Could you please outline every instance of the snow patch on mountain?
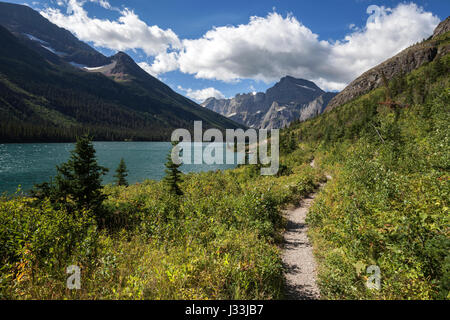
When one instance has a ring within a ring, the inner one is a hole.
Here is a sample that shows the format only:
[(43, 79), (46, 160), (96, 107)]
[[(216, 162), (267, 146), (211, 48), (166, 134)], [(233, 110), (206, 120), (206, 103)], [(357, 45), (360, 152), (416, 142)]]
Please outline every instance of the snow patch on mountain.
[(116, 61), (115, 61), (111, 63), (106, 65), (95, 67), (87, 67), (83, 68), (86, 69), (88, 71), (97, 71), (101, 72), (107, 69), (109, 70), (110, 69), (115, 67), (116, 65)]
[(310, 90), (315, 91), (317, 91), (313, 88), (312, 88), (302, 85), (297, 84), (297, 86)]
[(47, 42), (40, 39), (30, 34), (26, 33), (23, 34), (26, 36), (31, 40), (36, 41), (42, 44), (48, 44)]
[(61, 57), (68, 55), (66, 54), (68, 53), (60, 52), (59, 52), (49, 46), (44, 46), (46, 45), (41, 44), (42, 47), (56, 55), (60, 56)]
[(82, 64), (81, 64), (71, 61), (72, 62), (68, 62), (73, 66), (81, 69), (86, 68), (86, 66)]

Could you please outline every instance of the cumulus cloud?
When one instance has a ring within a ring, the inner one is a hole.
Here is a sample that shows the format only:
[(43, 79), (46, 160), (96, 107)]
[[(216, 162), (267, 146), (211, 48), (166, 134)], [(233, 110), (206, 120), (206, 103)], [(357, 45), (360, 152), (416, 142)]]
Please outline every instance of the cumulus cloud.
[[(243, 79), (261, 80), (267, 82), (277, 81), (286, 74), (314, 81), (325, 90), (341, 90), (351, 81), (359, 75), (416, 42), (428, 37), (439, 22), (439, 18), (413, 3), (403, 3), (394, 8), (369, 6), (367, 12), (370, 16), (364, 26), (349, 25), (349, 34), (339, 41), (325, 41), (303, 24), (291, 14), (283, 16), (274, 11), (263, 17), (251, 17), (248, 23), (235, 26), (230, 25), (212, 28), (200, 38), (180, 40), (171, 29), (164, 30), (156, 26), (149, 26), (131, 10), (113, 8), (107, 0), (65, 0), (68, 13), (64, 13), (58, 8), (45, 8), (41, 13), (54, 23), (71, 31), (82, 40), (91, 41), (97, 46), (117, 50), (142, 49), (148, 57), (154, 58), (151, 63), (141, 61), (140, 66), (149, 73), (155, 76), (174, 70), (193, 75), (197, 78), (221, 80), (227, 82), (234, 82)], [(118, 10), (120, 17), (116, 20), (90, 18), (83, 7), (85, 1), (94, 2), (109, 10)], [(203, 90), (185, 92), (200, 97), (199, 91), (217, 94), (211, 87)]]
[(198, 78), (215, 79), (225, 81), (231, 81), (244, 78), (262, 80), (267, 82), (274, 81), (287, 74), (312, 80), (329, 90), (341, 90), (353, 79), (367, 70), (399, 52), (412, 44), (429, 36), (439, 22), (438, 18), (415, 4), (399, 4), (395, 9), (380, 7), (372, 7), (371, 16), (363, 28), (357, 29), (353, 26), (353, 31), (341, 41), (332, 42), (320, 41), (318, 36), (291, 15), (285, 17), (275, 12), (269, 14), (265, 17), (252, 17), (248, 24), (215, 28), (209, 31), (201, 39), (183, 40), (183, 48), (179, 56), (179, 67), (182, 72), (193, 74)]
[(200, 103), (204, 101), (209, 98), (213, 97), (217, 99), (224, 99), (225, 97), (222, 92), (212, 87), (210, 87), (198, 90), (186, 89), (178, 85), (178, 89), (185, 92), (187, 97), (188, 97)]
[(159, 74), (153, 70), (151, 65), (146, 62), (141, 62), (137, 63), (142, 69), (151, 75), (155, 77), (157, 77)]
[(152, 75), (157, 75), (171, 71), (177, 70), (179, 66), (178, 59), (178, 54), (175, 52), (164, 52), (166, 53), (161, 53), (155, 56), (153, 63), (150, 65), (144, 61), (138, 64), (146, 71)]
[[(93, 42), (95, 46), (107, 48), (120, 51), (141, 49), (149, 56), (154, 56), (163, 53), (172, 48), (176, 49), (180, 48), (181, 43), (177, 35), (170, 29), (164, 30), (156, 26), (149, 26), (143, 21), (139, 17), (134, 11), (127, 9), (119, 10), (120, 16), (117, 20), (91, 18), (83, 7), (85, 1), (75, 0), (68, 0), (64, 3), (67, 5), (67, 12), (63, 13), (60, 8), (47, 8), (42, 10), (41, 14), (49, 20), (59, 26), (69, 30), (75, 34), (80, 40)], [(90, 0), (96, 3), (107, 9), (115, 9), (105, 0)]]
[(108, 1), (104, 0), (90, 0), (91, 2), (95, 2), (99, 4), (101, 6), (106, 9), (111, 9), (112, 7)]
[(183, 49), (180, 53), (179, 62), (181, 72), (194, 74), (199, 78), (203, 78), (230, 81), (242, 78), (249, 78), (259, 80), (271, 80), (278, 79), (281, 75), (302, 73), (306, 77), (314, 75), (317, 59), (325, 59), (329, 44), (318, 40), (318, 36), (305, 27), (294, 17), (290, 15), (285, 18), (276, 13), (271, 13), (266, 17), (252, 17), (249, 23), (244, 25), (219, 27), (209, 31), (201, 39), (189, 40), (183, 40)]
[(437, 17), (428, 12), (424, 12), (423, 9), (414, 4), (400, 4), (396, 8), (392, 9), (380, 7), (370, 16), (364, 29), (356, 31), (348, 36), (342, 41), (338, 41), (332, 45), (327, 63), (334, 72), (324, 73), (325, 79), (342, 83), (341, 87), (372, 67), (380, 63), (416, 42), (428, 37), (440, 21)]

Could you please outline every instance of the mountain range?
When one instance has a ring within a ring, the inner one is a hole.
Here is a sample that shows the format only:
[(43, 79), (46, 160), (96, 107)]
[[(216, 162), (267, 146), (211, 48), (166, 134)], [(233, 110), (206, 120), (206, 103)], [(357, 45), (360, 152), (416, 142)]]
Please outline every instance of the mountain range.
[(0, 105), (0, 142), (53, 141), (73, 141), (78, 135), (88, 132), (97, 140), (168, 140), (173, 130), (177, 128), (192, 129), (194, 120), (202, 120), (204, 128), (243, 128), (246, 127), (205, 108), (175, 92), (169, 87), (140, 68), (127, 54), (120, 52), (110, 57), (105, 56), (74, 36), (68, 31), (58, 27), (27, 6), (4, 3), (0, 3)]
[(450, 46), (445, 35), (450, 29), (450, 16), (437, 26), (432, 36), (425, 41), (413, 45), (364, 73), (353, 81), (340, 93), (325, 92), (312, 82), (287, 76), (283, 78), (273, 87), (269, 89), (264, 93), (258, 93), (240, 94), (231, 99), (221, 99), (209, 98), (200, 105), (219, 113), (237, 122), (256, 128), (281, 128), (296, 120), (303, 121), (323, 113), (327, 112), (383, 85), (382, 76), (383, 73), (388, 81), (396, 77), (407, 74), (423, 65), (446, 55), (450, 50)]
[(314, 83), (307, 80), (286, 76), (264, 93), (260, 92), (256, 93), (240, 94), (231, 99), (222, 99), (210, 98), (204, 101), (201, 105), (205, 107), (221, 114), (232, 120), (250, 127), (267, 129), (282, 128), (286, 126), (291, 122), (295, 120), (303, 121), (322, 113), (331, 99), (337, 94), (335, 93), (325, 92)]
[(119, 52), (109, 58), (78, 39), (70, 32), (53, 24), (28, 6), (0, 2), (0, 119), (0, 142), (63, 141), (72, 141), (81, 134), (88, 132), (97, 140), (168, 140), (173, 130), (177, 128), (192, 129), (194, 120), (202, 120), (204, 128), (217, 128), (223, 130), (227, 128), (283, 128), (293, 121), (303, 121), (335, 108), (382, 85), (382, 72), (389, 81), (397, 75), (405, 74), (448, 53), (450, 46), (440, 37), (450, 29), (449, 17), (439, 25), (431, 38), (426, 41), (412, 46), (360, 76), (340, 93), (326, 92), (310, 81), (286, 76), (265, 92), (239, 94), (230, 99), (209, 98), (200, 105), (175, 92), (169, 87), (143, 70), (125, 53)]

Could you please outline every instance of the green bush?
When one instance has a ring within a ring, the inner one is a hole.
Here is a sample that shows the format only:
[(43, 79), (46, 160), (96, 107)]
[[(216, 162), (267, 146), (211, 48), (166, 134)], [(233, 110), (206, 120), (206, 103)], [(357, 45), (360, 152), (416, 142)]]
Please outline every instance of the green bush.
[[(317, 146), (316, 157), (321, 159), (321, 165), (334, 174), (333, 180), (316, 200), (308, 218), (319, 264), (319, 278), (323, 298), (341, 299), (449, 299), (449, 293), (449, 255), (450, 237), (448, 230), (450, 147), (448, 133), (450, 97), (448, 74), (435, 71), (440, 69), (435, 62), (393, 82), (397, 102), (407, 98), (408, 92), (413, 91), (412, 105), (396, 110), (377, 104), (382, 98), (377, 90), (317, 119), (305, 124), (300, 131), (316, 129), (326, 132), (337, 125), (344, 125), (340, 136), (328, 132), (328, 143), (317, 139), (317, 135), (309, 135), (307, 143)], [(365, 285), (367, 279), (366, 268), (371, 265), (378, 265), (381, 270), (381, 290), (368, 290)], [(447, 57), (438, 62), (448, 66), (450, 61)]]

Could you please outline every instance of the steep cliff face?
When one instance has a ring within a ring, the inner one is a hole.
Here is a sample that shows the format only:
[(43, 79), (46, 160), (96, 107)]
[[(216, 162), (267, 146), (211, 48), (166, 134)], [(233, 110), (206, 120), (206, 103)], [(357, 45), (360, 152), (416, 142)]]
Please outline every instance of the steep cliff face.
[(322, 113), (329, 102), (337, 93), (324, 93), (312, 101), (307, 103), (294, 105), (290, 104), (284, 105), (274, 102), (271, 107), (264, 116), (259, 127), (269, 129), (285, 127), (294, 120), (304, 121), (319, 115)]
[(201, 105), (207, 108), (219, 113), (235, 121), (254, 128), (263, 128), (268, 129), (284, 127), (294, 120), (305, 120), (322, 113), (327, 104), (336, 93), (326, 93), (311, 81), (286, 76), (271, 88), (264, 93), (258, 93), (240, 94), (231, 99), (221, 99), (209, 98)]
[(381, 73), (383, 72), (388, 80), (399, 74), (406, 74), (418, 68), (424, 64), (444, 55), (450, 51), (450, 46), (447, 39), (442, 39), (443, 35), (450, 31), (450, 17), (438, 25), (431, 39), (412, 46), (404, 50), (395, 56), (366, 72), (352, 82), (340, 93), (330, 101), (325, 111), (329, 111), (382, 85)]
[(435, 39), (440, 36), (448, 32), (450, 32), (450, 16), (449, 16), (437, 26), (433, 34), (433, 39)]
[(265, 104), (265, 93), (250, 93), (248, 94), (239, 94), (231, 99), (223, 99), (209, 98), (202, 103), (201, 105), (222, 115), (232, 120), (246, 125), (250, 127), (258, 127), (259, 122), (261, 121), (261, 117), (268, 109)]

